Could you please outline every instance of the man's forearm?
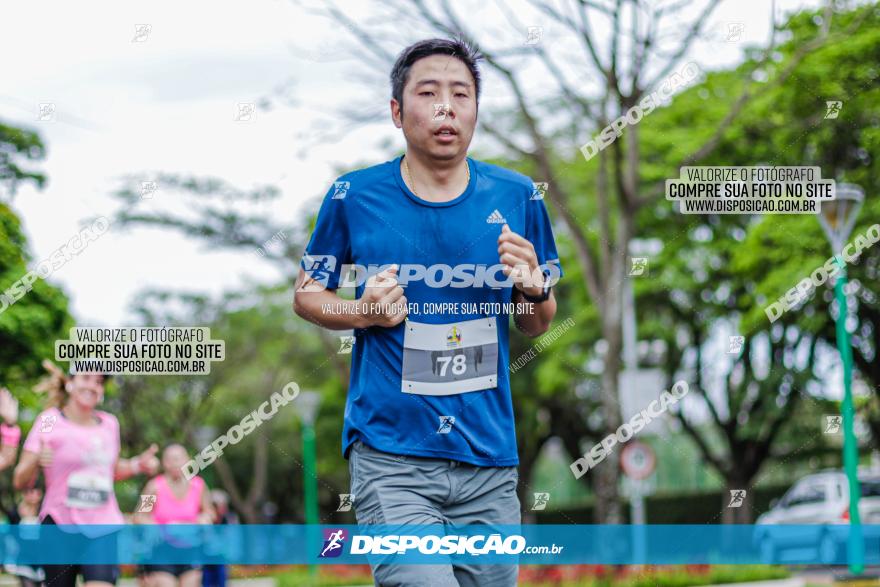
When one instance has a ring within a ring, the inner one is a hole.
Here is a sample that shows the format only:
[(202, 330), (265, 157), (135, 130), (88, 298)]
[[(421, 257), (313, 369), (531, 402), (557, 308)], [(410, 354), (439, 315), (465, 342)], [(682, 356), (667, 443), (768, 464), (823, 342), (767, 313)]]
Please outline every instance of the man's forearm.
[(526, 308), (532, 312), (517, 313), (514, 318), (515, 323), (520, 330), (530, 337), (537, 337), (544, 333), (548, 330), (556, 311), (556, 303), (553, 291), (550, 292), (550, 297), (545, 301), (541, 303), (533, 303), (529, 302), (522, 297), (522, 293), (519, 289), (515, 289), (513, 295), (512, 301), (519, 304), (527, 304)]
[(357, 300), (346, 300), (340, 297), (333, 290), (322, 290), (324, 291), (311, 292), (299, 291), (295, 293), (294, 304), (294, 310), (297, 315), (315, 324), (331, 330), (343, 330), (359, 328), (364, 328), (368, 326), (365, 316), (359, 310)]

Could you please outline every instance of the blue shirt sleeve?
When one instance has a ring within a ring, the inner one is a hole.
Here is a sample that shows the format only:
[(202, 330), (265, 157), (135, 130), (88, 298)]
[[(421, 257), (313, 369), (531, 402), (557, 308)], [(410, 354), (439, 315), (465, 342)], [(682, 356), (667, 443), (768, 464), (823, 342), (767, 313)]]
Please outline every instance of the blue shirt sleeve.
[(318, 214), (315, 227), (300, 264), (301, 269), (326, 289), (335, 290), (339, 287), (343, 265), (351, 263), (351, 242), (344, 197), (338, 198), (333, 197), (340, 193), (337, 187), (341, 182), (336, 181), (326, 194)]
[(530, 187), (529, 192), (529, 199), (526, 203), (526, 233), (524, 237), (532, 243), (535, 249), (539, 264), (554, 285), (564, 274), (560, 263), (550, 219), (543, 198), (532, 199), (534, 192)]

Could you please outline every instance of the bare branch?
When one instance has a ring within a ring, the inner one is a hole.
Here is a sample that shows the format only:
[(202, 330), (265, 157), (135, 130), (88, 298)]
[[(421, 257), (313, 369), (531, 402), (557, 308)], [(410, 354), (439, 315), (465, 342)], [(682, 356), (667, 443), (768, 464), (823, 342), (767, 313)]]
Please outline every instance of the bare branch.
[(632, 76), (630, 92), (631, 97), (639, 93), (639, 84), (642, 72), (644, 68), (649, 48), (654, 44), (655, 39), (657, 22), (659, 22), (659, 11), (654, 12), (651, 18), (648, 19), (648, 29), (645, 35), (642, 39), (638, 39), (638, 34), (637, 11), (635, 9), (634, 14), (633, 34), (635, 46), (633, 53)]
[(713, 454), (707, 442), (702, 436), (687, 420), (681, 410), (676, 410), (674, 413), (686, 433), (692, 438), (699, 448), (703, 458), (708, 462), (720, 473), (725, 476), (729, 469), (725, 461)]
[[(699, 35), (704, 24), (707, 20), (711, 13), (719, 4), (721, 0), (711, 0), (704, 8), (700, 15), (692, 24), (688, 32), (676, 51), (672, 55), (672, 56), (654, 79), (648, 82), (645, 87), (651, 88), (657, 85), (670, 74), (673, 69), (690, 48), (692, 43)], [(771, 26), (775, 28), (775, 22), (771, 22)]]
[(506, 133), (501, 132), (493, 125), (484, 120), (480, 123), (482, 129), (495, 138), (508, 149), (525, 158), (532, 158), (535, 154), (516, 144), (508, 137)]
[(609, 189), (607, 168), (608, 164), (607, 154), (604, 150), (599, 153), (599, 167), (597, 175), (597, 195), (599, 202), (599, 213), (601, 237), (601, 242), (599, 242), (601, 266), (603, 273), (607, 272), (610, 266), (611, 242), (611, 232), (610, 209), (608, 194)]

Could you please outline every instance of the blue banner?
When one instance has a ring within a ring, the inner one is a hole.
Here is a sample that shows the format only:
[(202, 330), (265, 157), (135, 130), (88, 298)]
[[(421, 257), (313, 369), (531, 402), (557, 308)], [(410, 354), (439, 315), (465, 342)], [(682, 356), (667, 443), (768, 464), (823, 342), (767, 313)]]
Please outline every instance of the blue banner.
[[(250, 564), (269, 565), (292, 564), (443, 563), (548, 565), (553, 564), (847, 564), (847, 542), (852, 528), (846, 524), (834, 525), (585, 525), (447, 526), (416, 526), (196, 525), (75, 526), (60, 525), (0, 525), (0, 558), (4, 564)], [(880, 564), (880, 525), (861, 525), (855, 538), (865, 544), (865, 563)]]

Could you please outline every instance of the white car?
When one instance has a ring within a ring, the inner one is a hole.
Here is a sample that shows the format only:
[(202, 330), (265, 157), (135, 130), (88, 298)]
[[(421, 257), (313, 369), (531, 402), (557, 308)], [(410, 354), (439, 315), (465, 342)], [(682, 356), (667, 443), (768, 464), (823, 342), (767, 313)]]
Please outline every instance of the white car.
[[(840, 564), (845, 561), (847, 525), (850, 521), (849, 508), (849, 484), (846, 476), (841, 470), (830, 470), (806, 476), (800, 480), (777, 502), (771, 502), (771, 509), (758, 518), (755, 538), (761, 550), (762, 558), (765, 562), (784, 562), (786, 552), (794, 556), (798, 561), (825, 564)], [(861, 524), (880, 525), (880, 472), (859, 471), (861, 497), (858, 504)], [(875, 541), (878, 528), (866, 527), (864, 531), (864, 539)], [(792, 529), (782, 528), (761, 528), (766, 525), (791, 525)]]

